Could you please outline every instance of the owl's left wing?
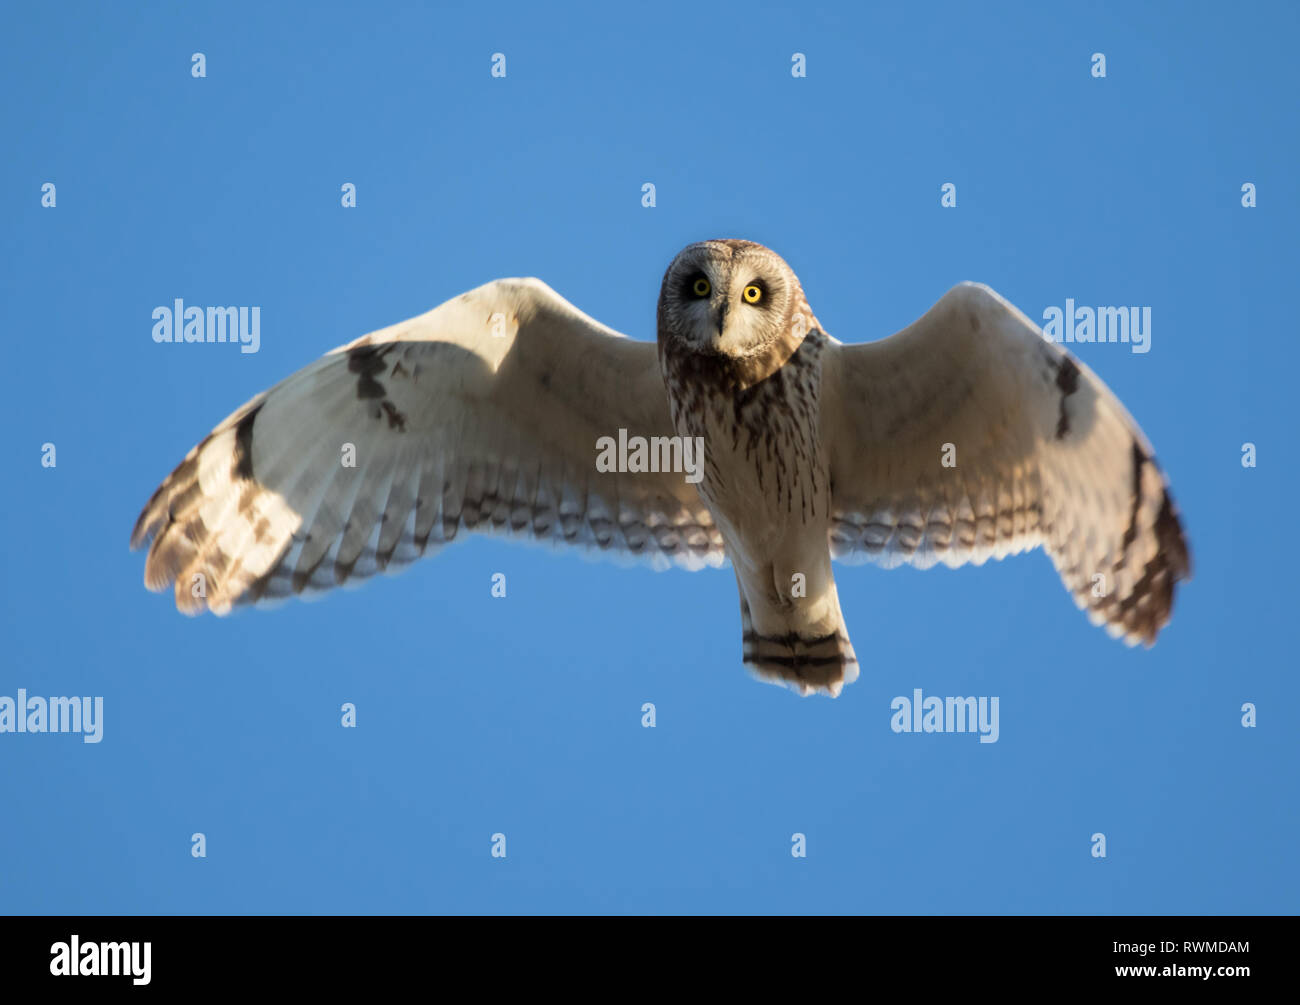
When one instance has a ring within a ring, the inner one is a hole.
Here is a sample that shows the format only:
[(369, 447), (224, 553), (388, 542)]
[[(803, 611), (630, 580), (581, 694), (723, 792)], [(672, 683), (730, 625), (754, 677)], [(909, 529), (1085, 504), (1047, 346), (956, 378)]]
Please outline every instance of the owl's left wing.
[(1114, 636), (1150, 645), (1170, 618), (1176, 581), (1190, 578), (1190, 557), (1179, 516), (1150, 444), (1119, 401), (1088, 368), (1048, 339), (1023, 314), (985, 285), (966, 283), (953, 288), (921, 319), (889, 339), (855, 346), (831, 341), (823, 365), (822, 439), (830, 456), (832, 502), (831, 551), (838, 560), (918, 565), (977, 563), (1044, 546), (1079, 607)]

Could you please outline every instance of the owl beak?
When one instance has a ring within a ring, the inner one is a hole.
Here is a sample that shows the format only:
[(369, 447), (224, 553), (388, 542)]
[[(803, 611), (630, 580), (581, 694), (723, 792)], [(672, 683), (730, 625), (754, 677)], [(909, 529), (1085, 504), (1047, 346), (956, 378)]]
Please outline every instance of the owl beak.
[(720, 348), (723, 334), (725, 329), (725, 323), (728, 310), (728, 301), (724, 298), (719, 298), (712, 313), (712, 318), (716, 332), (714, 340), (715, 348)]

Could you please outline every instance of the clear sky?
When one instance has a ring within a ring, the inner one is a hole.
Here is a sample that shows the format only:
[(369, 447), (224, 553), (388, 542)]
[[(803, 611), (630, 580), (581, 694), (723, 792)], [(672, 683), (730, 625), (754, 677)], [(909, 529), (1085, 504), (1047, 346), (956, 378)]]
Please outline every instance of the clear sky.
[[(102, 742), (61, 734), (0, 734), (0, 912), (411, 912), (1295, 912), (1299, 687), (1294, 643), (1296, 450), (1297, 12), (1293, 3), (1035, 4), (617, 4), (220, 4), (13, 4), (0, 15), (0, 204), (3, 462), (0, 695), (102, 696)], [(143, 556), (126, 548), (136, 513), (189, 447), (239, 404), (329, 349), (499, 276), (538, 275), (587, 312), (637, 339), (651, 339), (661, 272), (682, 245), (712, 236), (757, 239), (789, 260), (826, 329), (847, 343), (881, 338), (913, 321), (958, 280), (986, 281), (1034, 318), (1065, 303), (1151, 307), (1151, 346), (1074, 345), (1141, 423), (1170, 478), (1190, 536), (1196, 570), (1156, 648), (1127, 650), (1078, 613), (1043, 553), (959, 571), (840, 567), (838, 587), (863, 674), (834, 702), (757, 683), (743, 670), (732, 572), (659, 572), (476, 537), (410, 569), (313, 603), (189, 619), (142, 586)], [(261, 307), (261, 349), (153, 343), (151, 311), (174, 300)], [(890, 702), (913, 693), (999, 697), (1000, 737), (894, 734)], [(355, 703), (357, 727), (340, 726), (342, 703)], [(507, 574), (507, 597), (490, 596), (495, 572)], [(356, 185), (357, 207), (340, 206), (342, 184)]]

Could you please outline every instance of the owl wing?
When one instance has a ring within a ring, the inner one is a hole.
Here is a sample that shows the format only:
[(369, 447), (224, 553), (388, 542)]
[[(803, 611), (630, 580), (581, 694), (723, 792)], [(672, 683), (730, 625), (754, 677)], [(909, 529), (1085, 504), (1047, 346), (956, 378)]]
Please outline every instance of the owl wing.
[(953, 567), (1044, 546), (1076, 603), (1114, 636), (1150, 645), (1170, 617), (1176, 581), (1190, 578), (1190, 556), (1178, 513), (1149, 442), (1115, 396), (1087, 367), (1045, 337), (1029, 319), (987, 286), (967, 282), (952, 289), (920, 320), (886, 340), (854, 346), (833, 342), (824, 361), (822, 429), (831, 464), (831, 549), (843, 561), (873, 561), (889, 567), (905, 562), (923, 568), (940, 561)]
[(654, 344), (634, 342), (586, 316), (537, 279), (504, 279), (482, 286), (417, 317), (342, 346), (248, 402), (199, 443), (156, 491), (134, 525), (132, 548), (149, 542), (144, 582), (153, 591), (174, 583), (177, 607), (188, 614), (318, 590), (400, 567), (453, 539), (462, 528), (586, 546), (693, 568), (724, 562), (722, 540), (697, 492), (682, 473), (600, 473), (596, 466), (598, 438), (670, 436), (673, 431)]

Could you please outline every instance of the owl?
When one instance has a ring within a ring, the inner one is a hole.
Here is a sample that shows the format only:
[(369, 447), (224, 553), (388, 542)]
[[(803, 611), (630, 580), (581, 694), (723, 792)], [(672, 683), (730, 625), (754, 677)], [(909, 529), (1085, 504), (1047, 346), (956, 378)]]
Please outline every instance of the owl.
[(905, 330), (877, 342), (845, 345), (825, 333), (787, 262), (764, 246), (741, 239), (690, 244), (669, 264), (659, 292), (656, 343), (633, 341), (583, 314), (538, 279), (497, 279), (414, 318), (342, 346), (247, 402), (198, 443), (155, 492), (133, 527), (132, 547), (149, 546), (144, 579), (149, 590), (172, 589), (181, 612), (227, 614), (233, 607), (311, 595), (405, 566), (471, 530), (638, 558), (657, 568), (733, 567), (739, 595), (743, 662), (760, 678), (832, 697), (858, 676), (858, 664), (838, 597), (832, 561), (916, 566), (979, 564), (1043, 546), (1077, 605), (1115, 637), (1150, 645), (1170, 619), (1176, 583), (1191, 576), (1190, 554), (1176, 507), (1150, 444), (1118, 400), (1095, 375), (987, 286), (962, 282)]

